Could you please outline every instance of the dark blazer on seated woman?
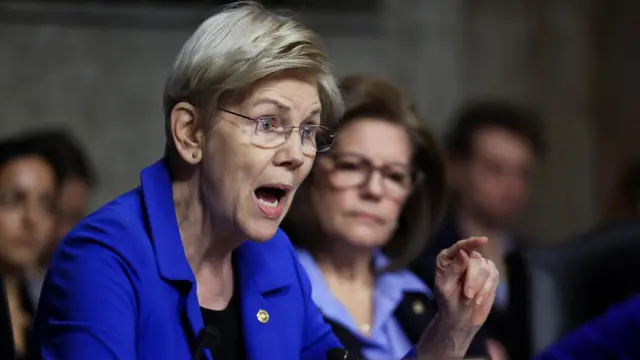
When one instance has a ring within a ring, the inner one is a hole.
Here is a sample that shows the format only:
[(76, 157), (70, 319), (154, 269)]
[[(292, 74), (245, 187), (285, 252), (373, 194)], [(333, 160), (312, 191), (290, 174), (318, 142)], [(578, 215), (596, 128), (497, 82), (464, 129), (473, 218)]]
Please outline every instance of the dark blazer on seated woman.
[[(198, 301), (195, 278), (186, 258), (179, 232), (173, 202), (170, 176), (163, 160), (141, 172), (141, 186), (119, 197), (82, 221), (63, 241), (56, 251), (46, 278), (39, 305), (36, 332), (40, 342), (40, 351), (43, 359), (120, 359), (190, 359), (197, 346), (196, 339), (203, 327), (203, 319)], [(238, 265), (237, 271), (245, 346), (248, 359), (260, 360), (285, 359), (324, 359), (329, 348), (342, 347), (312, 301), (310, 284), (286, 235), (280, 229), (272, 240), (264, 243), (246, 242), (235, 251)]]
[(640, 294), (614, 306), (606, 313), (600, 317), (584, 325), (548, 348), (537, 356), (534, 360), (601, 360), (605, 359), (614, 360), (625, 360), (640, 359)]

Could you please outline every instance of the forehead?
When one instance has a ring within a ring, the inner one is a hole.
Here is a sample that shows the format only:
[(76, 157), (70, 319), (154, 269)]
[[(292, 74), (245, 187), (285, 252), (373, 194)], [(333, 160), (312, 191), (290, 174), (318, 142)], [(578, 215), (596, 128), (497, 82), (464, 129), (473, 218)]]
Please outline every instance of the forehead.
[[(267, 105), (277, 103), (283, 106), (283, 110), (299, 111), (300, 112), (316, 110), (320, 107), (320, 100), (316, 77), (307, 74), (303, 74), (296, 72), (283, 72), (268, 77), (259, 81), (252, 87), (248, 97), (249, 105), (260, 105), (263, 103)], [(272, 99), (272, 102), (267, 101)]]
[(367, 117), (356, 120), (342, 128), (338, 135), (338, 140), (336, 148), (339, 151), (345, 151), (356, 152), (371, 159), (382, 162), (409, 162), (411, 155), (411, 145), (409, 137), (404, 129), (400, 126), (379, 118), (371, 118)]
[(488, 127), (479, 130), (473, 137), (473, 151), (476, 157), (507, 161), (513, 163), (531, 163), (536, 159), (531, 145), (527, 140), (516, 134), (507, 130), (496, 127)]
[(0, 185), (18, 185), (22, 187), (37, 188), (52, 187), (54, 180), (53, 171), (47, 163), (42, 159), (35, 155), (17, 158), (3, 165), (0, 171)]

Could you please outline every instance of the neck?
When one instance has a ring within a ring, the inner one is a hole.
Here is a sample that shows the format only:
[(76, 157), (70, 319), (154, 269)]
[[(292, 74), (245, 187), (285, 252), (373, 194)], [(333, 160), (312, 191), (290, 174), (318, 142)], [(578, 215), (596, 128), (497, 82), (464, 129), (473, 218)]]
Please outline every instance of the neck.
[(329, 249), (319, 252), (316, 256), (316, 262), (326, 278), (340, 281), (364, 283), (371, 283), (373, 276), (371, 265), (373, 257), (373, 251), (370, 249), (354, 249), (343, 244), (338, 246), (337, 249)]
[(15, 274), (8, 272), (3, 272), (3, 278), (6, 291), (7, 297), (12, 300), (18, 299), (20, 294), (20, 277)]
[(207, 210), (202, 200), (199, 189), (199, 185), (196, 175), (189, 180), (173, 181), (173, 196), (178, 226), (188, 262), (196, 276), (202, 271), (222, 274), (224, 270), (231, 268), (231, 254), (243, 241), (243, 236), (239, 235), (228, 226), (224, 226), (225, 221), (215, 221), (216, 215)]

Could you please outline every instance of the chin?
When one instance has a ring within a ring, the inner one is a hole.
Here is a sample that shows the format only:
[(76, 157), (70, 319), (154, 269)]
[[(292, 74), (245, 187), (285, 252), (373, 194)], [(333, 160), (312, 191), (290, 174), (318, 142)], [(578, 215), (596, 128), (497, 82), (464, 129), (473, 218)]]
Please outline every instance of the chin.
[(263, 219), (252, 221), (243, 229), (248, 238), (248, 240), (256, 242), (265, 242), (271, 239), (276, 233), (279, 227), (280, 221), (276, 221)]
[(8, 259), (7, 263), (11, 267), (15, 269), (25, 269), (32, 265), (36, 262), (36, 259), (31, 257), (27, 258), (28, 257), (19, 257), (21, 258), (13, 257), (15, 258)]
[(380, 239), (380, 233), (372, 231), (355, 231), (348, 234), (347, 235), (348, 242), (354, 246), (362, 248), (377, 248), (383, 246), (387, 239)]

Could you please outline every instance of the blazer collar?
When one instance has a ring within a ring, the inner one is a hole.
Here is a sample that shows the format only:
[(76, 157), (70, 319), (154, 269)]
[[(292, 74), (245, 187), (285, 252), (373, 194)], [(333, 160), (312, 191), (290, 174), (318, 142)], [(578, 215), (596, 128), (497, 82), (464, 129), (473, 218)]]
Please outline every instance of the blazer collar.
[[(195, 277), (187, 261), (180, 235), (174, 206), (172, 190), (172, 182), (165, 158), (141, 171), (141, 186), (148, 225), (159, 271), (161, 277), (170, 281), (188, 281), (195, 284)], [(247, 285), (256, 289), (261, 293), (270, 292), (288, 285), (291, 281), (291, 276), (285, 276), (286, 272), (278, 271), (278, 264), (272, 264), (267, 255), (266, 244), (255, 243), (250, 241), (245, 241), (235, 252), (238, 262), (238, 277), (243, 288)], [(287, 237), (280, 229), (271, 241), (278, 237)]]
[[(293, 282), (293, 275), (289, 269), (292, 261), (273, 261), (282, 257), (282, 253), (278, 254), (272, 254), (267, 244), (258, 243), (250, 241), (245, 241), (236, 251), (238, 277), (243, 285), (255, 287), (256, 290), (262, 294), (271, 292), (289, 285)], [(275, 241), (279, 237), (286, 237), (282, 231), (278, 230), (277, 234), (270, 241)]]
[(195, 278), (186, 258), (179, 231), (173, 199), (172, 182), (165, 159), (161, 159), (151, 166), (144, 169), (140, 176), (144, 205), (146, 212), (148, 225), (150, 230), (152, 243), (155, 253), (160, 276), (168, 280), (179, 280), (195, 282)]

